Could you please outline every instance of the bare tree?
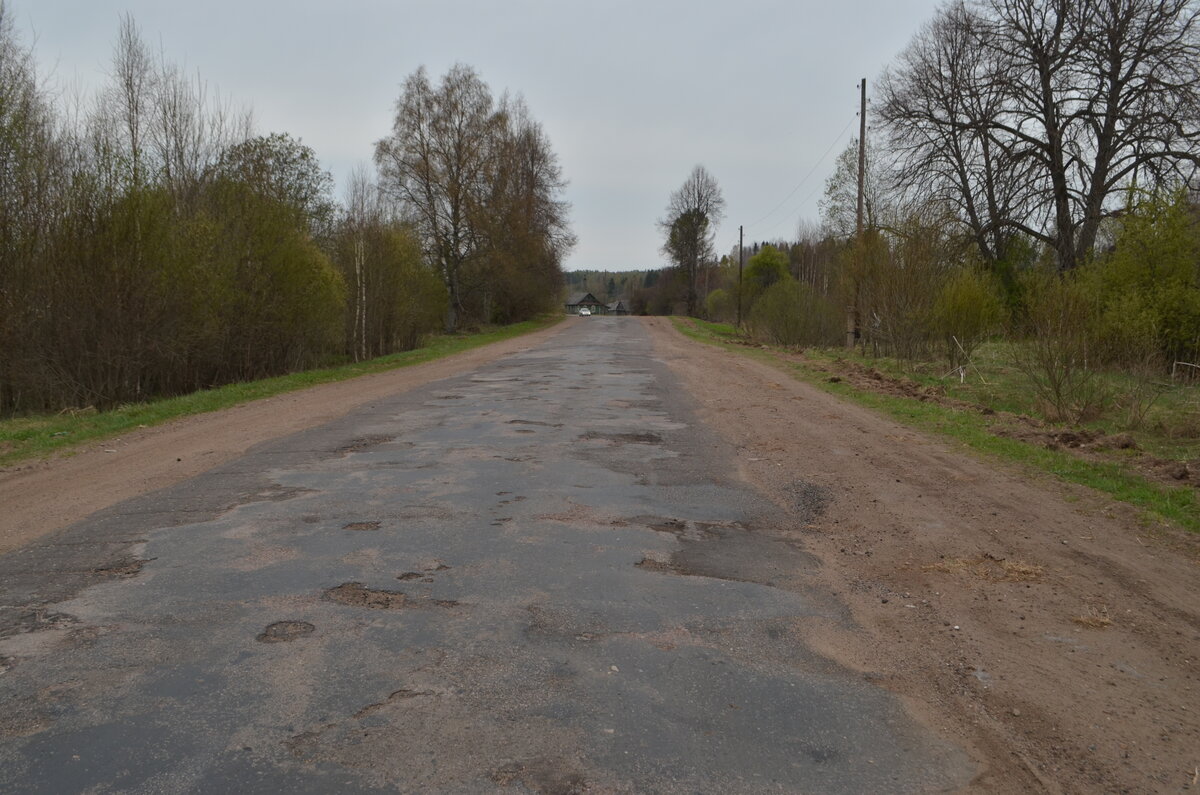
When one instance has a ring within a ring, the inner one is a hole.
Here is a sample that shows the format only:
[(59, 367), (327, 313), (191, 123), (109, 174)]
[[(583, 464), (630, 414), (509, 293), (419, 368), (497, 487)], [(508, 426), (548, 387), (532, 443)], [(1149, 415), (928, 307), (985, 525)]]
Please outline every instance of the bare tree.
[(375, 157), (384, 190), (412, 214), (413, 220), (422, 235), (427, 255), (440, 271), (450, 296), (445, 327), (454, 330), (464, 309), (464, 297), (473, 285), (465, 284), (468, 263), (479, 254), (482, 240), (475, 220), (488, 195), (488, 175), (499, 119), (488, 87), (471, 67), (461, 64), (453, 66), (435, 89), (423, 67), (406, 79), (401, 97), (397, 102), (392, 134), (376, 143)]
[(999, 54), (985, 44), (979, 32), (980, 19), (960, 0), (943, 7), (910, 44), (882, 80), (880, 114), (884, 123), (894, 185), (909, 203), (918, 205), (937, 204), (952, 208), (966, 227), (984, 262), (1006, 261), (1015, 230), (1008, 222), (1031, 210), (1031, 159), (1021, 161), (992, 139), (991, 127), (1004, 111), (1008, 92), (1001, 75)]
[(1200, 31), (1197, 0), (979, 0), (947, 6), (910, 47), (885, 83), (884, 111), (892, 141), (901, 157), (901, 184), (937, 192), (957, 208), (986, 257), (1002, 258), (1011, 231), (1019, 231), (1054, 248), (1061, 269), (1070, 269), (1090, 256), (1102, 221), (1123, 207), (1123, 191), (1133, 184), (1159, 184), (1190, 179), (1200, 161)]
[(706, 262), (714, 258), (713, 244), (715, 228), (723, 217), (725, 203), (719, 186), (714, 177), (701, 165), (697, 165), (683, 184), (670, 197), (665, 218), (658, 223), (665, 236), (663, 250), (680, 269), (685, 277), (687, 314), (695, 315), (698, 305), (696, 278), (700, 268)]
[[(841, 239), (848, 239), (856, 233), (858, 158), (858, 140), (850, 141), (844, 150), (838, 155), (833, 173), (827, 178), (823, 197), (819, 202), (819, 208), (826, 233)], [(866, 160), (864, 191), (864, 223), (867, 228), (876, 228), (886, 223), (887, 207), (886, 184), (881, 174), (880, 159), (875, 154), (880, 148), (869, 139)]]
[(128, 160), (128, 172), (126, 176), (132, 189), (136, 191), (145, 185), (149, 178), (145, 152), (155, 90), (156, 74), (153, 61), (131, 14), (126, 14), (122, 18), (113, 59), (112, 84), (109, 97), (110, 109), (121, 132), (124, 152)]

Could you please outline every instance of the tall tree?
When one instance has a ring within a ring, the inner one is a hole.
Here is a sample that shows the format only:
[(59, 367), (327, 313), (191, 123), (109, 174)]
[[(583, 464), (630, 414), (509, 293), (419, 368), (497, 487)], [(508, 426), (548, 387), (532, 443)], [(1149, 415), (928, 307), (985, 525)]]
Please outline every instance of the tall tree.
[(1160, 185), (1192, 179), (1200, 162), (1200, 4), (1195, 0), (977, 0), (948, 5), (907, 51), (885, 85), (884, 114), (911, 181), (932, 178), (960, 210), (986, 256), (1003, 257), (1006, 230), (1017, 230), (1054, 249), (1061, 269), (1071, 269), (1091, 255), (1103, 220), (1124, 207), (1124, 190), (1133, 184)]
[(686, 308), (689, 315), (695, 315), (699, 304), (696, 283), (700, 266), (714, 257), (713, 244), (716, 226), (723, 217), (725, 202), (719, 186), (714, 177), (701, 165), (697, 165), (686, 180), (670, 197), (665, 218), (658, 223), (665, 236), (663, 250), (682, 272), (686, 286)]
[(480, 252), (482, 240), (476, 221), (489, 193), (488, 172), (501, 120), (488, 87), (471, 67), (458, 63), (443, 77), (440, 85), (433, 87), (423, 66), (406, 79), (400, 99), (396, 103), (392, 134), (376, 143), (375, 157), (384, 190), (410, 212), (422, 238), (428, 258), (438, 266), (450, 297), (446, 321), (447, 330), (454, 330), (465, 307), (464, 300), (473, 287), (469, 266)]
[(1007, 262), (1015, 230), (1008, 220), (1022, 216), (1033, 200), (1032, 159), (1013, 158), (1011, 151), (993, 140), (991, 128), (1005, 110), (1007, 90), (1001, 67), (1005, 60), (980, 36), (978, 15), (970, 11), (962, 0), (945, 5), (914, 39), (881, 81), (881, 111), (897, 189), (915, 205), (938, 204), (953, 209), (964, 224), (985, 263)]

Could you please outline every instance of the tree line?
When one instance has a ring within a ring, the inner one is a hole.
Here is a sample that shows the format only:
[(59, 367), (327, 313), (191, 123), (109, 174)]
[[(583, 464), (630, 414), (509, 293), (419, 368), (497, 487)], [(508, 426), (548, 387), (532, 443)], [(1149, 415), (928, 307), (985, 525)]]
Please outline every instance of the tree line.
[[(1088, 368), (1108, 367), (1162, 373), (1178, 361), (1200, 363), (1200, 209), (1196, 181), (1200, 150), (1200, 4), (1192, 0), (952, 0), (937, 11), (876, 83), (866, 148), (862, 234), (858, 234), (858, 140), (841, 152), (821, 202), (821, 226), (802, 224), (794, 240), (756, 242), (739, 281), (737, 248), (719, 258), (710, 248), (700, 262), (676, 242), (691, 222), (676, 192), (660, 225), (672, 267), (664, 276), (657, 305), (731, 321), (740, 315), (749, 334), (785, 344), (855, 344), (870, 353), (920, 360), (940, 352), (954, 366), (969, 358), (978, 342), (1003, 331), (1026, 360), (1016, 363), (1052, 392)], [(706, 216), (709, 227), (721, 219), (717, 211)]]
[(496, 99), (470, 67), (457, 66), (434, 88), (422, 68), (405, 82), (392, 131), (376, 145), (377, 174), (360, 167), (349, 179), (342, 202), (333, 197), (333, 181), (311, 149), (287, 133), (256, 134), (249, 111), (237, 111), (165, 57), (149, 50), (131, 16), (122, 18), (106, 85), (90, 98), (49, 92), (14, 26), (11, 7), (0, 3), (0, 414), (92, 406), (100, 408), (352, 359), (363, 359), (412, 348), (434, 330), (522, 320), (552, 307), (557, 299), (561, 260), (573, 243), (561, 194), (564, 182), (546, 136), (519, 98)]

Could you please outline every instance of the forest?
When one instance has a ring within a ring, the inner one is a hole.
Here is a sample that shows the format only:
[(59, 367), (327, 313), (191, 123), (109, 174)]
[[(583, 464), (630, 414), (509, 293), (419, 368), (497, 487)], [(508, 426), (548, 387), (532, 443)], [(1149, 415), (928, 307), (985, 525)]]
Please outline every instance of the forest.
[(560, 262), (574, 243), (561, 193), (565, 183), (549, 141), (520, 98), (494, 95), (475, 70), (460, 64), (435, 82), (421, 68), (404, 81), (391, 130), (379, 130), (374, 167), (361, 166), (335, 198), (333, 179), (310, 148), (287, 132), (258, 133), (249, 111), (236, 110), (199, 79), (150, 49), (132, 17), (122, 18), (105, 86), (90, 97), (49, 89), (7, 6), (0, 3), (0, 415), (105, 408), (349, 360), (361, 360), (413, 348), (428, 334), (524, 320), (556, 306), (562, 280)]

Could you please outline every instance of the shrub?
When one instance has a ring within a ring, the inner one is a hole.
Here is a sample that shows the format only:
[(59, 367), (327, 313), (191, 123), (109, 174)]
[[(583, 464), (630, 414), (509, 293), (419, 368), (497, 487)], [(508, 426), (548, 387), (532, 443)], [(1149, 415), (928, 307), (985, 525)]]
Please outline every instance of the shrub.
[(761, 341), (784, 345), (836, 345), (840, 340), (842, 317), (831, 303), (816, 293), (808, 286), (788, 278), (769, 287), (754, 304), (748, 319), (748, 326), (753, 337)]
[(960, 367), (970, 359), (978, 345), (996, 331), (1004, 315), (1003, 303), (993, 277), (978, 269), (968, 268), (955, 273), (936, 296), (930, 317), (930, 332), (937, 338), (941, 339), (951, 367)]
[(1053, 420), (1075, 423), (1099, 417), (1107, 406), (1110, 396), (1103, 380), (1096, 377), (1099, 362), (1097, 338), (1095, 331), (1096, 297), (1085, 279), (1074, 273), (1060, 274), (1040, 268), (1022, 275), (1021, 284), (1024, 297), (1023, 317), (1028, 338), (1024, 343), (1014, 346), (1014, 364), (1027, 377), (1047, 416)]
[(716, 289), (709, 293), (705, 301), (705, 312), (708, 319), (714, 321), (732, 321), (736, 315), (736, 296), (725, 289)]

